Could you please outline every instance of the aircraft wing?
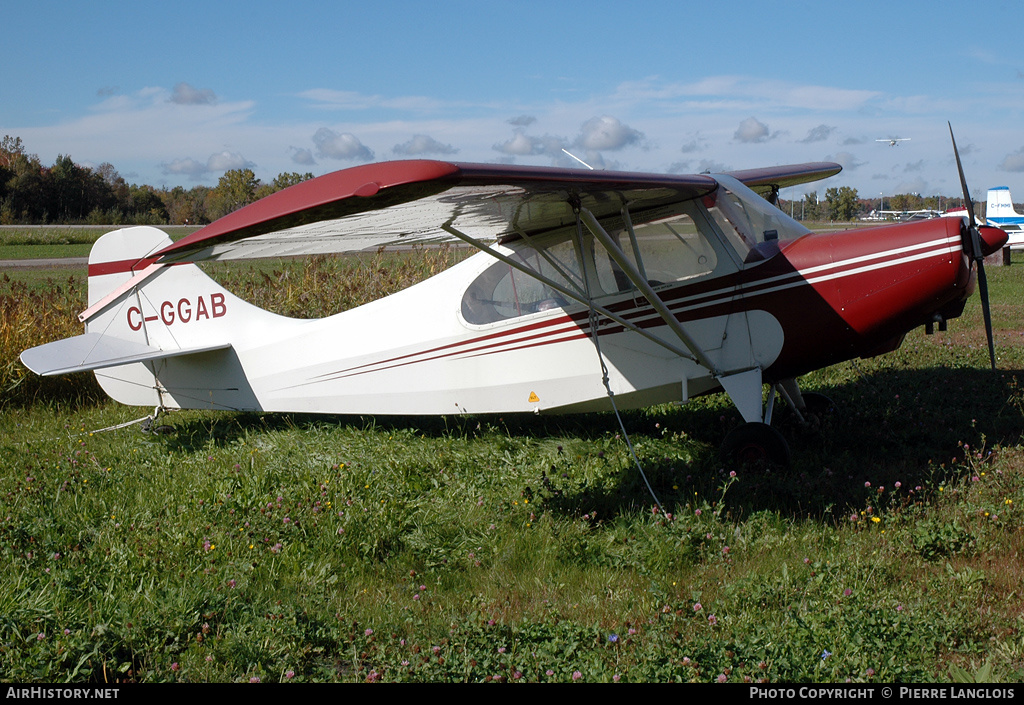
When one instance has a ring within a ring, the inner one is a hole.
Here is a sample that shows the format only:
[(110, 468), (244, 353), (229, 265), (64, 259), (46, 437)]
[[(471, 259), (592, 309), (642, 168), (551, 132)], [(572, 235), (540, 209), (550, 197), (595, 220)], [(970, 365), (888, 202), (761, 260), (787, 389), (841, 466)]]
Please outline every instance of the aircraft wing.
[(360, 251), (385, 246), (421, 244), (456, 240), (441, 227), (447, 223), (488, 242), (514, 232), (534, 234), (575, 222), (567, 197), (574, 195), (602, 216), (621, 209), (624, 198), (649, 209), (693, 199), (713, 190), (717, 183), (708, 176), (665, 176), (502, 165), (457, 164), (431, 161), (395, 161), (356, 167), (322, 176), (290, 187), (228, 215), (158, 253), (163, 261), (267, 257)]
[[(259, 258), (361, 251), (380, 247), (456, 241), (444, 226), (453, 226), (483, 242), (514, 236), (538, 234), (576, 222), (571, 203), (578, 203), (600, 219), (617, 218), (625, 204), (634, 223), (675, 216), (683, 203), (714, 191), (718, 184), (711, 175), (672, 175), (487, 164), (468, 164), (418, 160), (368, 164), (332, 173), (287, 188), (230, 214), (155, 254), (161, 262)], [(838, 174), (842, 167), (831, 163), (815, 163), (729, 173), (760, 193)]]
[(764, 197), (779, 190), (804, 183), (825, 179), (838, 174), (842, 168), (839, 164), (831, 163), (807, 163), (794, 165), (726, 172), (731, 176), (742, 182), (749, 188)]

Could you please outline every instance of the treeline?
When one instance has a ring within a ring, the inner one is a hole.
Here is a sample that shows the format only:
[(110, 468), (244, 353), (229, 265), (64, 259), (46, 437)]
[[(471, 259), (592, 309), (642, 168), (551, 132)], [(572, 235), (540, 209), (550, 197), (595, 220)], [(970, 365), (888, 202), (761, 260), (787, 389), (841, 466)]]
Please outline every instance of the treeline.
[(779, 208), (799, 220), (841, 222), (846, 222), (856, 220), (877, 210), (898, 211), (911, 211), (924, 210), (943, 211), (963, 207), (963, 197), (950, 197), (939, 195), (925, 197), (915, 193), (899, 194), (871, 199), (860, 198), (856, 189), (848, 187), (827, 188), (824, 198), (820, 199), (816, 191), (805, 195), (802, 201), (779, 200)]
[(249, 168), (226, 171), (216, 187), (196, 186), (187, 190), (180, 186), (169, 189), (159, 189), (146, 185), (128, 184), (108, 162), (92, 169), (75, 163), (69, 155), (59, 155), (52, 166), (44, 166), (36, 155), (27, 153), (21, 138), (5, 135), (0, 143), (0, 224), (105, 224), (120, 225), (143, 224), (205, 224), (274, 192), (313, 177), (311, 173), (282, 173), (270, 183), (261, 182)]

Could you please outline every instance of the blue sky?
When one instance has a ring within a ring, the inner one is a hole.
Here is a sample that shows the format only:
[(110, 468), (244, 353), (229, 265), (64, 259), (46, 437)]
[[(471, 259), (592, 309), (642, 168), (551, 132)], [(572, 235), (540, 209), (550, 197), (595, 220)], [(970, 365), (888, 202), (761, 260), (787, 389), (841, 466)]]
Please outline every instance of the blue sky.
[[(971, 191), (981, 199), (989, 186), (1009, 185), (1018, 201), (1024, 197), (1024, 62), (1018, 43), (1024, 30), (1024, 4), (1015, 1), (795, 2), (485, 2), (323, 2), (56, 2), (5, 2), (3, 40), (0, 44), (0, 133), (21, 136), (27, 149), (49, 165), (62, 153), (87, 166), (110, 161), (128, 181), (159, 186), (214, 184), (225, 169), (248, 167), (267, 181), (283, 171), (325, 173), (371, 161), (413, 158), (529, 164), (566, 164), (563, 146), (597, 167), (652, 172), (698, 172), (825, 160), (843, 163), (843, 174), (803, 190), (849, 185), (866, 197), (905, 192), (956, 194), (959, 189), (946, 122), (952, 121)], [(874, 140), (896, 136), (912, 138), (895, 149)]]

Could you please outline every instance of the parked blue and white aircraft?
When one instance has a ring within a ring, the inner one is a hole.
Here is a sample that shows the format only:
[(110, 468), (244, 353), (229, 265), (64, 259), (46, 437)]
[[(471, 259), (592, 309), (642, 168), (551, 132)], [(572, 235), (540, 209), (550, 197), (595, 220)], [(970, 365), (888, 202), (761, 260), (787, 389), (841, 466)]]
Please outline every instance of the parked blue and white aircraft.
[(1004, 230), (1009, 236), (1008, 244), (1011, 248), (1020, 249), (1024, 248), (1024, 214), (1017, 213), (1014, 208), (1009, 188), (1005, 186), (989, 188), (987, 196), (986, 220), (989, 225), (993, 225)]

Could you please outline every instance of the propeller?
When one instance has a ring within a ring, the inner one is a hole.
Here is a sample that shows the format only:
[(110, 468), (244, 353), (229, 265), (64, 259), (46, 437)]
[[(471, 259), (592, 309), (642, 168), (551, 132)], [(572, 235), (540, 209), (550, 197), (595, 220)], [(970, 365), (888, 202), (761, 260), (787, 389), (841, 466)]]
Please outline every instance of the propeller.
[(968, 226), (970, 237), (971, 251), (970, 256), (974, 259), (977, 265), (979, 290), (992, 370), (996, 370), (993, 335), (990, 308), (984, 264), (984, 254), (981, 243), (981, 238), (976, 219), (972, 202), (954, 137), (951, 123), (948, 123), (965, 204), (967, 209), (969, 221)]

